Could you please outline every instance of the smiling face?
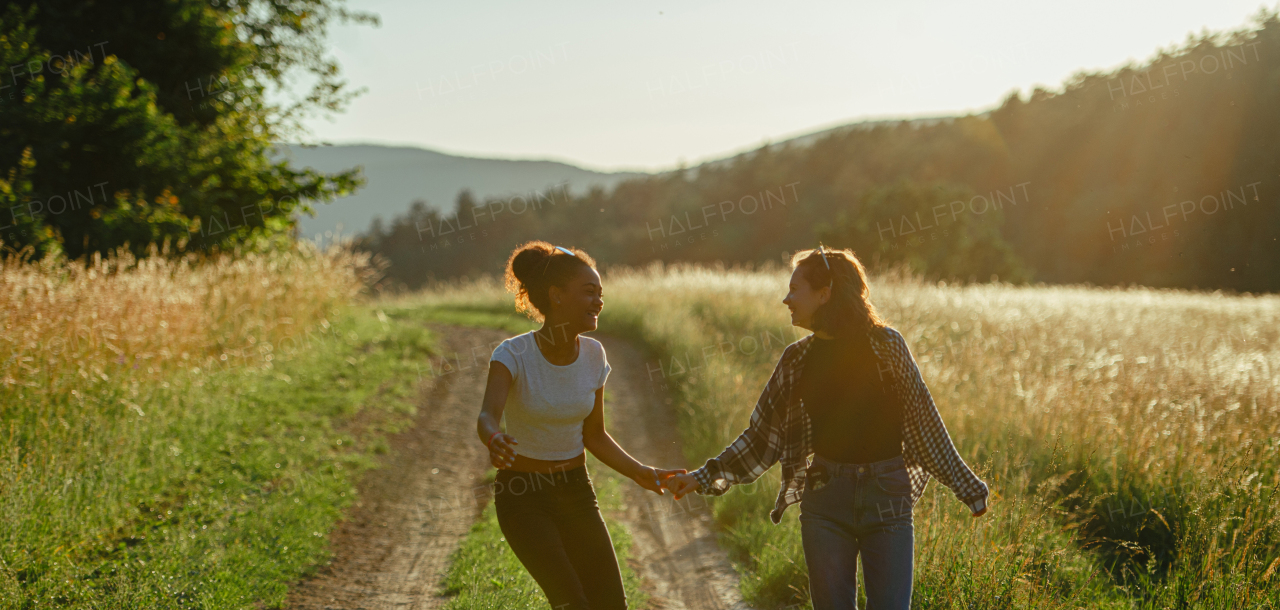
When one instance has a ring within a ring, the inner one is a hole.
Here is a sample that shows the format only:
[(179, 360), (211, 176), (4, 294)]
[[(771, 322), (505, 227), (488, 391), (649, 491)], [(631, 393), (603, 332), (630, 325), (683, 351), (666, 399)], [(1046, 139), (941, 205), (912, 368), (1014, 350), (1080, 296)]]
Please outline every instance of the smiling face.
[(551, 286), (549, 290), (553, 318), (555, 326), (565, 325), (565, 330), (571, 333), (582, 333), (596, 330), (599, 316), (603, 306), (603, 293), (601, 279), (598, 272), (593, 268), (583, 265), (577, 273), (566, 281), (564, 286)]
[(813, 330), (812, 323), (814, 313), (820, 305), (825, 304), (830, 297), (830, 288), (825, 286), (818, 290), (812, 288), (802, 272), (801, 268), (797, 267), (793, 272), (789, 282), (789, 291), (783, 301), (791, 312), (791, 321), (793, 325), (808, 330)]

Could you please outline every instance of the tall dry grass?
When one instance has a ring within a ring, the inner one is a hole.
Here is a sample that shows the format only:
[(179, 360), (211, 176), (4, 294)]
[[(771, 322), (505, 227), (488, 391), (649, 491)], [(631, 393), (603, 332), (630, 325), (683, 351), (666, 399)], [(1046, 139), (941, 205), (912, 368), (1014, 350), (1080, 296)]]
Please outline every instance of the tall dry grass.
[(50, 382), (70, 369), (83, 379), (104, 377), (124, 364), (154, 375), (175, 366), (196, 367), (236, 361), (267, 362), (274, 345), (291, 340), (322, 323), (337, 305), (346, 303), (362, 289), (373, 272), (367, 257), (342, 250), (321, 252), (303, 242), (290, 251), (258, 253), (229, 253), (210, 260), (153, 256), (138, 259), (124, 250), (111, 257), (94, 256), (86, 265), (51, 257), (36, 262), (20, 254), (9, 254), (0, 263), (0, 383), (9, 388), (33, 387), (41, 380)]

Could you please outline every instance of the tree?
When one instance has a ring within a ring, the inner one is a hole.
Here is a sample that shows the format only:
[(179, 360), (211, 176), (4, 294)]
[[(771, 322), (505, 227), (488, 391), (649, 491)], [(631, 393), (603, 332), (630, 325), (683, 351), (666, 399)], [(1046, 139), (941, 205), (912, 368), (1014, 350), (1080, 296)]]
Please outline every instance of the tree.
[(986, 280), (993, 274), (1006, 281), (1025, 282), (1031, 278), (1031, 273), (1001, 236), (1004, 207), (1025, 199), (1016, 187), (999, 195), (980, 195), (965, 187), (941, 184), (923, 185), (902, 181), (889, 186), (872, 188), (854, 205), (839, 212), (834, 223), (816, 227), (815, 231), (822, 240), (835, 247), (849, 247), (865, 260), (891, 265), (900, 262), (929, 277)]
[[(338, 0), (268, 2), (261, 0), (145, 0), (127, 5), (71, 0), (44, 0), (24, 8), (12, 3), (0, 16), (0, 59), (6, 73), (0, 73), (0, 178), (8, 186), (0, 213), (0, 237), (8, 247), (33, 246), (38, 253), (59, 249), (72, 258), (126, 246), (138, 252), (167, 241), (178, 251), (212, 250), (246, 242), (259, 242), (290, 231), (296, 210), (309, 210), (309, 201), (329, 201), (356, 188), (361, 182), (357, 170), (331, 174), (295, 170), (272, 154), (275, 143), (303, 136), (301, 121), (307, 114), (339, 112), (356, 92), (347, 91), (335, 62), (324, 55), (323, 42), (331, 20), (376, 23), (376, 16), (345, 11)], [(301, 96), (288, 96), (290, 79), (302, 72), (315, 81)]]

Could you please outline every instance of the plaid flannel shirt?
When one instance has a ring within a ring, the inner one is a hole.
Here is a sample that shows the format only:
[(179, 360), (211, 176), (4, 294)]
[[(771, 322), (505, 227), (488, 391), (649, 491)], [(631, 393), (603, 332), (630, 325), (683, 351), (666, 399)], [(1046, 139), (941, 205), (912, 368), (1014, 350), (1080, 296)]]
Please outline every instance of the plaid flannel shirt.
[[(776, 461), (781, 463), (782, 485), (770, 518), (774, 524), (779, 523), (786, 508), (802, 499), (809, 456), (813, 453), (810, 421), (796, 390), (813, 336), (809, 335), (787, 346), (752, 412), (748, 428), (717, 457), (711, 459), (692, 473), (699, 484), (697, 494), (722, 495), (734, 484), (749, 484), (769, 470)], [(931, 477), (936, 477), (975, 513), (984, 509), (989, 492), (988, 486), (976, 476), (956, 451), (913, 357), (902, 335), (894, 329), (885, 327), (869, 333), (873, 348), (903, 407), (903, 457), (911, 483), (910, 503), (913, 507), (922, 495)]]

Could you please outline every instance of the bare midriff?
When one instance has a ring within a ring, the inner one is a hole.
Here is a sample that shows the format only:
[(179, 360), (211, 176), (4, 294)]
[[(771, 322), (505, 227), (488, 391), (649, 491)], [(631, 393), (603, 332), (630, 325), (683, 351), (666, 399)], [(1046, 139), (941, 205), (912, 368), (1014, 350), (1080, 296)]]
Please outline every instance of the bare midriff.
[(544, 460), (532, 458), (517, 454), (512, 465), (503, 469), (522, 472), (545, 473), (561, 472), (585, 465), (585, 451), (575, 457), (564, 460)]

